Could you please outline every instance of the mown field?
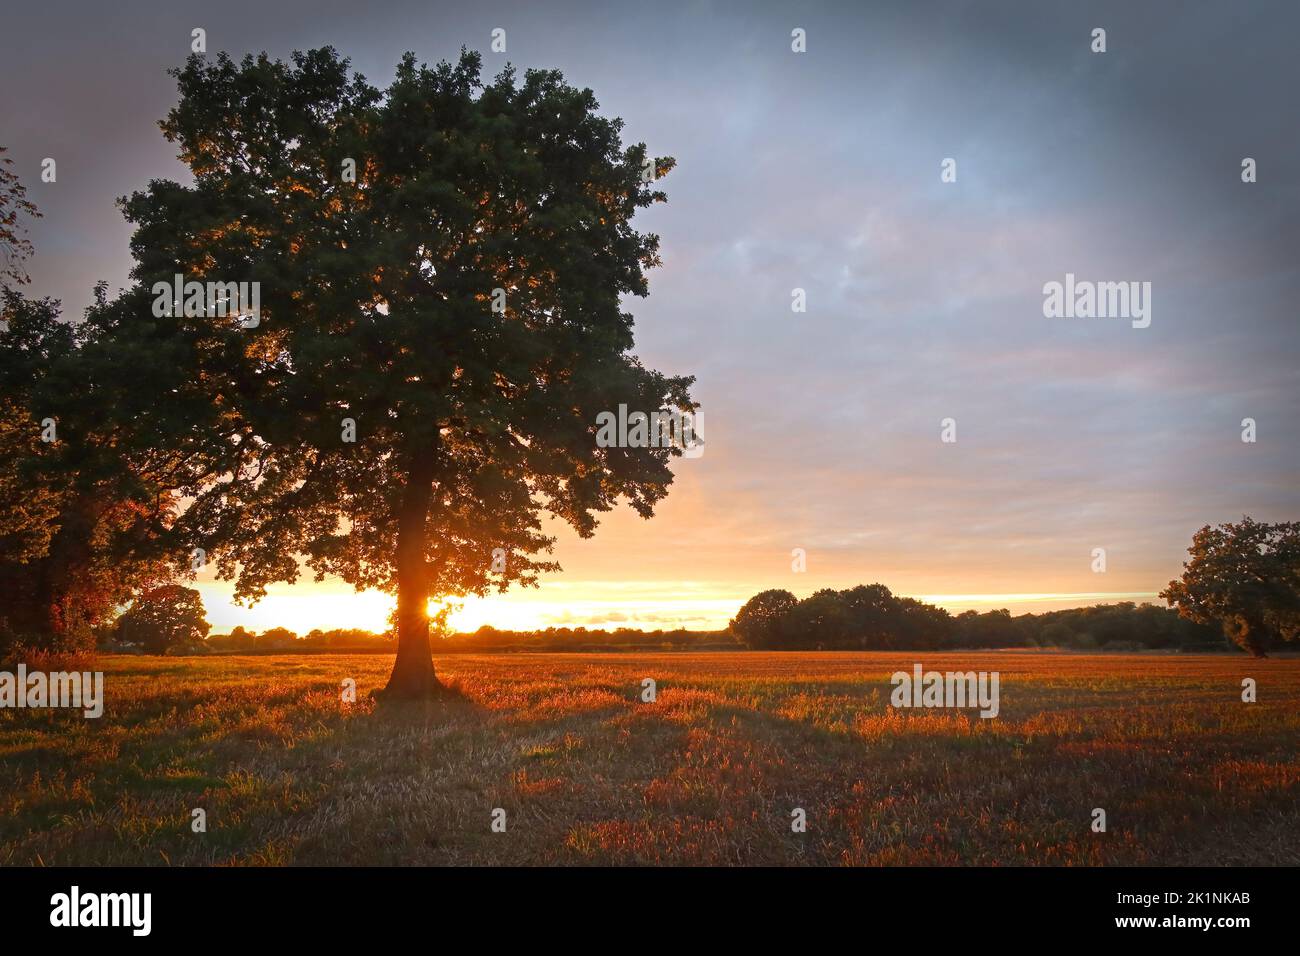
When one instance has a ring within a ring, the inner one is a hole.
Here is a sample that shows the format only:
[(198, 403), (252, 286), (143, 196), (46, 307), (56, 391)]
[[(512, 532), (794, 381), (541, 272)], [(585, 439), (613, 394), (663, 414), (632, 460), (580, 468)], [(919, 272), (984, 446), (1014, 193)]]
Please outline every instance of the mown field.
[[(65, 712), (0, 710), (0, 864), (851, 864), (1300, 864), (1300, 659), (995, 652), (950, 654), (774, 653), (448, 656), (437, 662), (457, 696), (433, 706), (378, 706), (367, 695), (385, 681), (392, 659), (374, 655), (184, 658), (103, 657), (108, 704), (98, 721)], [(889, 674), (919, 661), (928, 669), (1000, 671), (1001, 714), (985, 721), (972, 711), (899, 711), (889, 708)], [(1259, 703), (1241, 702), (1241, 678), (1258, 680)], [(657, 680), (657, 703), (641, 702), (641, 680)], [(807, 833), (791, 832), (791, 810), (807, 810)], [(343, 679), (357, 681), (358, 703), (340, 701)], [(1095, 807), (1107, 811), (1108, 832), (1091, 832)], [(194, 808), (207, 811), (207, 833), (191, 832)], [(506, 810), (506, 832), (490, 830), (494, 807)]]

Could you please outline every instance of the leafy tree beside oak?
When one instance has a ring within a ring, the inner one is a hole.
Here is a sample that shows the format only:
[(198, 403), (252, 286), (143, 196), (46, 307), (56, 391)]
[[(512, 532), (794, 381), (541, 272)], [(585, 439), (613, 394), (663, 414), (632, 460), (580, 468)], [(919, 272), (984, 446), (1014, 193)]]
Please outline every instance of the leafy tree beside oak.
[(131, 364), (105, 359), (107, 305), (104, 284), (95, 287), (95, 302), (81, 324), (65, 321), (57, 300), (27, 298), (17, 288), (29, 281), (24, 264), (33, 251), (24, 220), (41, 216), (0, 146), (0, 500), (4, 503), (0, 524), (0, 661), (22, 650), (77, 651), (93, 646), (95, 630), (138, 590), (160, 583), (169, 576), (164, 530), (174, 502), (148, 454), (137, 458), (121, 427), (133, 408), (121, 396), (135, 392), (154, 370), (137, 354)]
[(136, 405), (155, 401), (140, 391), (141, 376), (152, 371), (148, 360), (125, 363), (108, 359), (104, 350), (106, 329), (101, 320), (107, 310), (101, 286), (84, 322), (65, 322), (55, 300), (26, 298), (13, 289), (0, 290), (0, 499), (4, 504), (0, 526), (0, 660), (12, 656), (16, 649), (81, 651), (93, 645), (95, 631), (138, 591), (166, 582), (178, 570), (168, 556), (172, 546), (166, 531), (176, 501), (167, 488), (168, 457), (139, 454), (123, 425)]
[(1300, 637), (1300, 523), (1266, 524), (1244, 516), (1240, 522), (1203, 527), (1194, 536), (1182, 577), (1170, 583), (1160, 596), (1178, 609), (1181, 616), (1200, 623), (1220, 625), (1229, 638), (1256, 657), (1263, 657), (1273, 641), (1293, 641)]
[[(380, 93), (328, 47), (294, 55), (290, 61), (191, 57), (177, 77), (181, 99), (160, 127), (193, 173), (193, 186), (158, 180), (127, 200), (137, 285), (121, 333), (174, 356), (177, 396), (135, 417), (133, 429), (188, 427), (172, 445), (205, 461), (183, 492), (192, 502), (171, 526), (178, 541), (209, 554), (242, 599), (257, 600), (274, 581), (293, 581), (304, 562), (314, 573), (397, 594), (398, 652), (387, 692), (400, 697), (428, 696), (438, 688), (428, 640), (428, 600), (535, 583), (553, 541), (541, 528), (548, 513), (589, 537), (602, 513), (624, 498), (645, 518), (668, 490), (675, 447), (600, 448), (594, 438), (598, 413), (619, 408), (693, 410), (689, 379), (647, 370), (631, 352), (633, 323), (621, 297), (647, 294), (646, 270), (658, 264), (658, 237), (631, 229), (634, 212), (666, 197), (653, 185), (674, 163), (620, 142), (621, 121), (600, 117), (592, 91), (572, 88), (554, 71), (504, 72), (485, 85), (475, 52), (430, 68), (404, 56), (389, 87)], [(141, 293), (178, 275), (197, 282), (260, 282), (260, 316), (256, 326), (205, 316), (154, 317)]]

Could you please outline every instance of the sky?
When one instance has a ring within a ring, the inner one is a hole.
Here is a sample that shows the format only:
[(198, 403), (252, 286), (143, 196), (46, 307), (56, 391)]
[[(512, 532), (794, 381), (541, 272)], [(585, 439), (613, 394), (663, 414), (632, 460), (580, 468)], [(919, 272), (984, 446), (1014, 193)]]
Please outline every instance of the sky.
[[(168, 69), (184, 62), (195, 26), (205, 28), (209, 52), (273, 54), (333, 44), (375, 85), (385, 86), (404, 50), (430, 63), (475, 47), (490, 74), (505, 66), (557, 68), (627, 123), (623, 136), (679, 163), (662, 184), (670, 200), (638, 216), (638, 228), (661, 235), (663, 267), (651, 273), (649, 299), (632, 299), (638, 354), (653, 369), (697, 376), (705, 453), (676, 461), (674, 488), (649, 522), (621, 508), (587, 541), (554, 526), (562, 572), (508, 596), (465, 603), (454, 625), (720, 628), (753, 593), (778, 586), (799, 594), (872, 582), (952, 608), (1035, 610), (1123, 600), (1150, 600), (1178, 572), (1194, 530), (1248, 514), (1262, 521), (1300, 520), (1300, 258), (1300, 58), (1294, 54), (1300, 10), (1293, 2), (1132, 2), (582, 3), (422, 3), (7, 3), (0, 40), (0, 139), (45, 217), (33, 224), (32, 294), (59, 297), (73, 316), (86, 307), (94, 281), (127, 282), (130, 231), (113, 201), (157, 178), (188, 179), (156, 125), (176, 99)], [(214, 627), (383, 627), (389, 599), (330, 582), (278, 586), (254, 609), (232, 607), (228, 587), (201, 574), (198, 584)], [(1086, 281), (1150, 283), (1150, 326), (1137, 329), (1128, 318), (1045, 317), (1044, 286), (1069, 274)], [(42, 158), (57, 159), (57, 182), (40, 182)], [(506, 53), (490, 51), (493, 28), (505, 29)], [(1256, 160), (1257, 182), (1241, 181), (1245, 157)], [(1106, 52), (1092, 52), (1094, 28), (1106, 30)], [(792, 51), (792, 30), (805, 30), (806, 52)], [(792, 311), (793, 289), (805, 290), (806, 312)], [(1242, 441), (1244, 418), (1255, 420), (1256, 441)], [(955, 159), (956, 181), (942, 182), (944, 160)], [(956, 441), (942, 441), (944, 419), (954, 421)]]

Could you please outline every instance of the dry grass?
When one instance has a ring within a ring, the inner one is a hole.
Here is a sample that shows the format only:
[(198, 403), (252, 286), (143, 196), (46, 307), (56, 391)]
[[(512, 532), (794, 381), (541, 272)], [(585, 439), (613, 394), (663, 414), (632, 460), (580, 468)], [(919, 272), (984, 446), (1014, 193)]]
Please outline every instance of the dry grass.
[[(377, 710), (366, 694), (384, 683), (391, 660), (370, 655), (182, 659), (105, 657), (107, 707), (99, 721), (66, 712), (0, 711), (0, 864), (1300, 864), (1300, 660), (1251, 661), (1243, 657), (1126, 656), (1001, 652), (938, 655), (857, 653), (455, 656), (438, 661), (459, 698), (434, 706)], [(888, 675), (918, 660), (928, 669), (1001, 671), (1001, 715), (988, 721), (971, 712), (890, 710)], [(1243, 676), (1259, 681), (1259, 703), (1240, 702)], [(361, 702), (341, 703), (340, 681), (355, 678)], [(1090, 831), (1092, 808), (1107, 810), (1109, 833)], [(640, 702), (643, 677), (658, 681), (658, 702)], [(207, 810), (208, 832), (191, 833), (191, 809)], [(807, 810), (808, 832), (791, 833), (793, 807)], [(507, 810), (506, 833), (490, 832), (491, 811)]]

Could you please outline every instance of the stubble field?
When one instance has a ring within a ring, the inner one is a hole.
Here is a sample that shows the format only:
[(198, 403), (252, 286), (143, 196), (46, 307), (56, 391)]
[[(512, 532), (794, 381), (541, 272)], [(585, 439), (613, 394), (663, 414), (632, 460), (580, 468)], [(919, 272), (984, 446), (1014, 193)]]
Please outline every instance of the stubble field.
[[(439, 657), (439, 671), (456, 693), (434, 706), (379, 706), (367, 695), (384, 684), (392, 659), (382, 655), (174, 658), (102, 657), (107, 702), (99, 720), (64, 711), (0, 711), (0, 865), (143, 864), (487, 864), (1068, 865), (1300, 863), (1300, 660), (1230, 656), (1082, 655), (1034, 652), (940, 653), (529, 654)], [(973, 711), (891, 709), (889, 675), (919, 662), (928, 670), (997, 671), (1001, 676), (1000, 715), (987, 721)], [(1242, 678), (1258, 681), (1258, 703), (1241, 702)], [(357, 703), (341, 701), (341, 684), (356, 680)], [(657, 701), (642, 702), (644, 678), (656, 680)], [(806, 811), (806, 832), (791, 831), (794, 808)], [(1106, 833), (1092, 831), (1095, 807), (1106, 810)], [(191, 828), (196, 808), (206, 813), (206, 833)], [(504, 810), (505, 832), (491, 828), (496, 809)]]

